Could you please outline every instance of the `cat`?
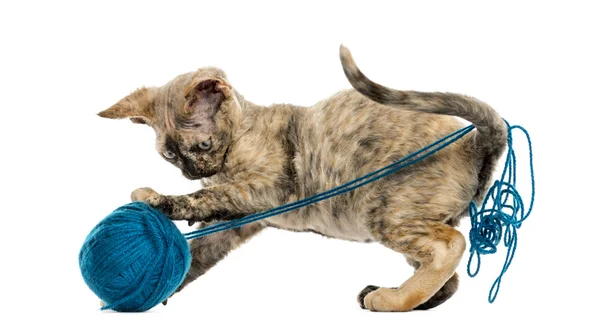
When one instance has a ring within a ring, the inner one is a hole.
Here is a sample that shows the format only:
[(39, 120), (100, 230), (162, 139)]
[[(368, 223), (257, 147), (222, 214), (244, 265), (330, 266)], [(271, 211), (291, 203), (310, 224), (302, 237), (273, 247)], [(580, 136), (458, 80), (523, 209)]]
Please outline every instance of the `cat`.
[(261, 106), (246, 100), (230, 83), (222, 70), (211, 66), (180, 75), (161, 87), (141, 87), (98, 115), (110, 119), (128, 118), (135, 123), (147, 124), (156, 131), (156, 150), (167, 161), (178, 167), (186, 178), (201, 181), (203, 188), (191, 194), (178, 196), (162, 195), (149, 188), (137, 188), (131, 195), (132, 201), (143, 201), (160, 210), (175, 220), (184, 220), (204, 226), (214, 221), (230, 220), (262, 211), (325, 191), (392, 163), (464, 126), (454, 115), (473, 123), (476, 130), (425, 160), (356, 190), (298, 210), (191, 241), (192, 265), (179, 290), (203, 274), (231, 251), (267, 227), (313, 232), (329, 237), (361, 242), (378, 242), (404, 255), (415, 273), (399, 287), (391, 288), (368, 286), (358, 294), (359, 306), (374, 311), (407, 311), (432, 308), (443, 303), (455, 293), (458, 287), (458, 276), (455, 271), (465, 250), (467, 240), (455, 227), (466, 214), (470, 201), (481, 202), (499, 158), (506, 148), (507, 128), (501, 116), (488, 105), (474, 98), (456, 94), (393, 90), (369, 80), (357, 67), (348, 49), (341, 45), (340, 56), (343, 69), (353, 89), (342, 91), (309, 107), (280, 104)]

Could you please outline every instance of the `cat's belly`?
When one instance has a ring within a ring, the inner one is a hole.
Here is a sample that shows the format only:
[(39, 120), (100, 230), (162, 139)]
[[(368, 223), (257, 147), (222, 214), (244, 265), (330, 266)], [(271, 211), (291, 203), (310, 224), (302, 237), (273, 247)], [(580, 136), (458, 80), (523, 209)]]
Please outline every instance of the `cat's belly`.
[(286, 214), (265, 220), (267, 225), (278, 228), (293, 231), (301, 231), (312, 232), (333, 238), (353, 241), (366, 242), (372, 241), (373, 239), (362, 218), (358, 215), (351, 215), (345, 214), (333, 215), (316, 211), (309, 212), (309, 213), (296, 211), (289, 214)]

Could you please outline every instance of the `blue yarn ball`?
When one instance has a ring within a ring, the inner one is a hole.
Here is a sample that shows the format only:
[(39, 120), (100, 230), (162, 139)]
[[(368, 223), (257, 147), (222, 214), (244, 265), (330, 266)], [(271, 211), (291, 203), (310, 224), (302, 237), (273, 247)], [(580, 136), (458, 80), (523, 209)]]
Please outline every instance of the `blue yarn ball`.
[(148, 310), (169, 297), (183, 281), (191, 263), (191, 258), (188, 243), (176, 226), (169, 218), (159, 211), (142, 202), (134, 202), (118, 208), (96, 225), (87, 237), (79, 254), (79, 262), (82, 275), (87, 285), (106, 305), (101, 309), (110, 309), (122, 312), (140, 312)]

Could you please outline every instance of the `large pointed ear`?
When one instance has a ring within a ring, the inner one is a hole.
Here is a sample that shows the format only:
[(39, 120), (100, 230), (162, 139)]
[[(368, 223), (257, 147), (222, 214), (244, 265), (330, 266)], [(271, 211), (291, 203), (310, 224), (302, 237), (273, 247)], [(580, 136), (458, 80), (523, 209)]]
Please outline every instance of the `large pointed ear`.
[(216, 77), (198, 77), (191, 82), (185, 89), (185, 105), (184, 109), (185, 121), (185, 125), (203, 130), (208, 134), (215, 128), (215, 116), (220, 109), (223, 102), (232, 92), (232, 87), (224, 78)]
[(129, 118), (135, 123), (149, 124), (153, 122), (154, 118), (154, 112), (152, 107), (155, 91), (153, 88), (148, 88), (144, 87), (137, 90), (125, 97), (109, 108), (97, 114), (101, 117), (114, 119)]

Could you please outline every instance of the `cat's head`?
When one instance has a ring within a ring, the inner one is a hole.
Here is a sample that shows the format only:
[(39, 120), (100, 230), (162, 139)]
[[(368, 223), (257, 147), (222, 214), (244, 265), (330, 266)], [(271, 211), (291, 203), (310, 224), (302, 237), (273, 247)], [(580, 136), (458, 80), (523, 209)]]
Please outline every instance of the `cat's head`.
[(195, 72), (181, 75), (161, 87), (143, 87), (126, 96), (114, 105), (98, 114), (99, 116), (112, 119), (129, 118), (132, 122), (146, 124), (152, 127), (156, 133), (156, 149), (163, 158), (180, 169), (187, 179), (198, 179), (211, 176), (222, 170), (234, 132), (241, 119), (241, 108), (234, 91), (221, 70), (214, 68), (202, 68)]

